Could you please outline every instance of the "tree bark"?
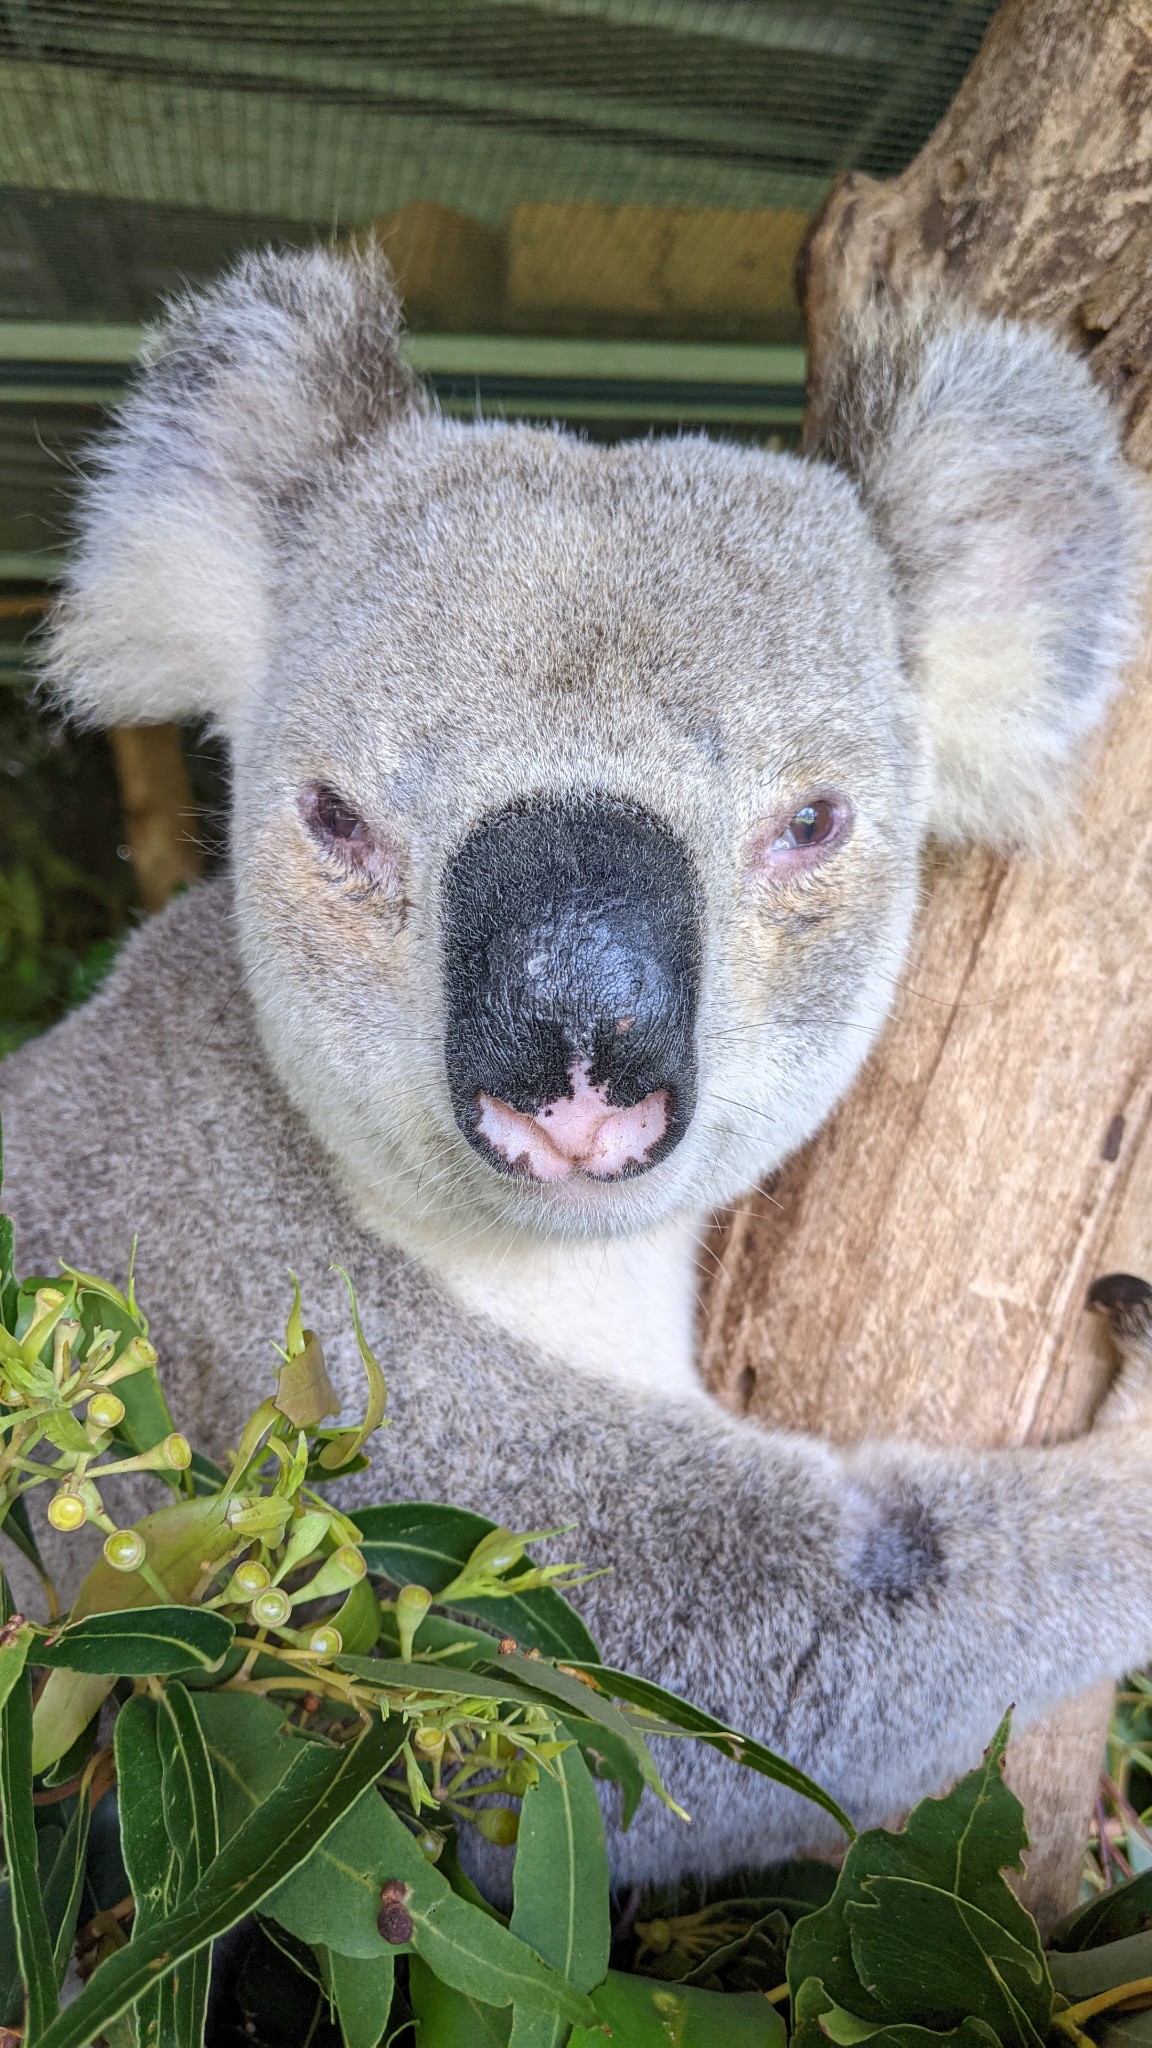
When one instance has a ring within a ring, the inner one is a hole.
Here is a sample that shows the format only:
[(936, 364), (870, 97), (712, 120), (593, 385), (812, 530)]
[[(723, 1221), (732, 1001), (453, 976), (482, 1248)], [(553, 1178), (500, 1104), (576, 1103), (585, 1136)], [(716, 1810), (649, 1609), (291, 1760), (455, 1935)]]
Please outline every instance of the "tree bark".
[(197, 813), (183, 754), (180, 729), (170, 724), (113, 728), (110, 735), (125, 822), (126, 836), (143, 905), (148, 912), (160, 910), (177, 887), (195, 879), (202, 870), (202, 853), (196, 838)]
[[(1111, 1368), (1104, 1336), (1082, 1309), (1090, 1280), (1110, 1268), (1152, 1272), (1152, 971), (1147, 957), (1152, 887), (1152, 678), (1143, 659), (1091, 760), (1087, 798), (1056, 860), (1007, 864), (983, 852), (927, 857), (925, 910), (889, 1027), (857, 1088), (816, 1141), (718, 1226), (702, 1302), (702, 1357), (711, 1386), (730, 1404), (776, 1425), (850, 1438), (883, 1432), (983, 1446), (1049, 1440), (1087, 1427)], [(809, 436), (819, 429), (825, 373), (842, 314), (877, 293), (904, 296), (937, 287), (983, 311), (1044, 323), (1086, 356), (1123, 416), (1131, 459), (1152, 468), (1152, 0), (1006, 0), (950, 111), (912, 166), (886, 185), (855, 174), (840, 179), (813, 226), (799, 263), (810, 341)], [(1026, 1885), (1030, 1906), (1048, 1922), (1074, 1900), (1109, 1707), (1106, 1688), (1066, 1706), (1012, 1748), (1011, 1775), (1029, 1810), (1035, 1842)]]

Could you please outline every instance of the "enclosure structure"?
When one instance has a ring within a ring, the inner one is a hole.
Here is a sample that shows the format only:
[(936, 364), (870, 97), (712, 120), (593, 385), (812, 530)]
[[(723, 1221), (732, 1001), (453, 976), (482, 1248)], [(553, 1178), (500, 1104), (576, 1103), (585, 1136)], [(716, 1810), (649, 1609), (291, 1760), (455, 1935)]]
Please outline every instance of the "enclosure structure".
[[(412, 324), (410, 351), (448, 408), (568, 418), (596, 436), (688, 426), (794, 441), (807, 398), (815, 421), (839, 312), (870, 294), (947, 287), (981, 308), (1044, 321), (1085, 351), (1127, 418), (1133, 459), (1148, 463), (1152, 18), (1141, 0), (1007, 0), (977, 57), (993, 8), (983, 0), (858, 0), (839, 9), (748, 0), (578, 0), (361, 9), (348, 1), (322, 9), (11, 8), (0, 90), (0, 174), (6, 182), (0, 380), (7, 456), (0, 528), (12, 672), (21, 670), (19, 634), (60, 564), (61, 464), (123, 384), (157, 294), (255, 241), (378, 232), (394, 255)], [(766, 1420), (850, 1437), (872, 1428), (989, 1444), (1058, 1435), (1088, 1422), (1106, 1367), (1082, 1300), (1097, 1271), (1152, 1266), (1152, 1029), (1143, 956), (1148, 910), (1152, 708), (1137, 675), (1089, 771), (1086, 815), (1050, 859), (1010, 864), (985, 855), (933, 861), (925, 919), (893, 1023), (852, 1100), (773, 1188), (720, 1225), (701, 1315), (705, 1367), (721, 1396)], [(1051, 1766), (1042, 1783), (1017, 1759), (1048, 1853), (1033, 1894), (1049, 1912), (1066, 1894), (1078, 1863), (1106, 1704), (1096, 1699), (1030, 1744)], [(115, 742), (143, 899), (152, 903), (201, 860), (172, 734)], [(791, 279), (799, 254), (809, 349)]]

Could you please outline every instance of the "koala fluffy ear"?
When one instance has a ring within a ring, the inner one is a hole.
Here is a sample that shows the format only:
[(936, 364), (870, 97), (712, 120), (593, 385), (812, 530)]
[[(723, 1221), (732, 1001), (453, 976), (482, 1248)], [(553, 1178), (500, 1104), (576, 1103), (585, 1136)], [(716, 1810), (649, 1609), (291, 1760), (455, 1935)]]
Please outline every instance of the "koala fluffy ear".
[(934, 305), (870, 312), (847, 323), (832, 374), (818, 451), (854, 475), (893, 566), (907, 665), (922, 694), (935, 768), (931, 829), (943, 840), (978, 839), (1006, 848), (1045, 842), (1074, 788), (1082, 738), (1102, 717), (1132, 644), (1142, 572), (1142, 503), (1139, 487), (1124, 465), (1114, 418), (1082, 362), (1040, 331), (971, 319)]
[(277, 528), (342, 459), (398, 416), (425, 403), (398, 350), (400, 314), (389, 268), (371, 244), (353, 257), (321, 251), (247, 256), (214, 287), (175, 300), (146, 346), (143, 369), (110, 434), (96, 449), (78, 504), (79, 539), (58, 611), (47, 636), (44, 666), (49, 683), (81, 720), (108, 724), (209, 715), (229, 726), (263, 667), (269, 579)]

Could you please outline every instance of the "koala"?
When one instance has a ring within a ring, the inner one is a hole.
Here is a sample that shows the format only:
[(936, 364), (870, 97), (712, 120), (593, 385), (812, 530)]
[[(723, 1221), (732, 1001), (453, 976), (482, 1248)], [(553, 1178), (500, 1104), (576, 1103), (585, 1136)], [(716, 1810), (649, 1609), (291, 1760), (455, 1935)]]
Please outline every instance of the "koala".
[[(230, 745), (234, 797), (228, 877), (195, 888), (138, 931), (90, 1003), (9, 1061), (1, 1078), (8, 1184), (24, 1266), (68, 1258), (121, 1275), (138, 1231), (137, 1277), (180, 1426), (220, 1454), (265, 1389), (294, 1269), (348, 1413), (358, 1412), (361, 1378), (334, 1263), (346, 1266), (389, 1380), (392, 1425), (346, 1497), (442, 1498), (522, 1529), (575, 1525), (558, 1550), (604, 1571), (576, 1596), (605, 1657), (673, 1687), (814, 1774), (862, 1826), (888, 1817), (975, 1763), (1009, 1701), (1022, 1727), (1061, 1698), (1152, 1656), (1152, 1448), (1143, 1353), (1125, 1369), (1124, 1424), (1054, 1448), (980, 1454), (877, 1441), (844, 1449), (738, 1420), (709, 1399), (693, 1368), (697, 1244), (710, 1214), (802, 1146), (845, 1093), (882, 1028), (910, 937), (926, 838), (1037, 845), (1056, 833), (1128, 646), (1140, 551), (1138, 506), (1108, 411), (1082, 364), (1041, 334), (939, 310), (871, 313), (846, 329), (824, 443), (811, 460), (690, 436), (600, 448), (560, 429), (443, 419), (403, 364), (387, 266), (372, 250), (258, 255), (172, 306), (84, 490), (74, 565), (45, 656), (52, 685), (78, 718), (103, 723), (211, 717)], [(619, 1883), (714, 1873), (832, 1846), (834, 1823), (794, 1795), (686, 1742), (661, 1759), (690, 1828), (652, 1800), (611, 1846)]]

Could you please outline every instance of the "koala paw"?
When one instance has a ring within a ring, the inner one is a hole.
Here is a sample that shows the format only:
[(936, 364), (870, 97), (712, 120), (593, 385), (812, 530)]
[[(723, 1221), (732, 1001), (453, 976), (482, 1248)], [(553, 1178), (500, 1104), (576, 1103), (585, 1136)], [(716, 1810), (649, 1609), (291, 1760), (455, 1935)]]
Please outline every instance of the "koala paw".
[(1096, 1281), (1088, 1293), (1088, 1306), (1107, 1317), (1120, 1360), (1118, 1372), (1096, 1418), (1096, 1427), (1152, 1422), (1152, 1284), (1129, 1274), (1111, 1274)]

